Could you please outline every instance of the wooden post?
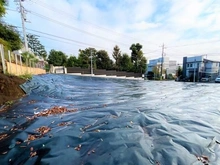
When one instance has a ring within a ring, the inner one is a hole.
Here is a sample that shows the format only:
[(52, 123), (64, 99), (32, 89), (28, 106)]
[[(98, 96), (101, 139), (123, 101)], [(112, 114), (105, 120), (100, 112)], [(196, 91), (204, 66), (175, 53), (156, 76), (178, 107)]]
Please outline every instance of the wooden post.
[(18, 75), (17, 68), (17, 54), (15, 54), (15, 58), (16, 66), (16, 75)]
[(21, 57), (22, 55), (20, 53), (20, 66), (21, 76), (23, 74), (22, 65), (22, 58)]
[(9, 63), (9, 72), (11, 75), (11, 53), (9, 49), (8, 51)]
[(0, 50), (2, 62), (3, 71), (4, 75), (6, 72), (5, 59), (4, 54), (4, 50), (3, 45), (0, 44)]

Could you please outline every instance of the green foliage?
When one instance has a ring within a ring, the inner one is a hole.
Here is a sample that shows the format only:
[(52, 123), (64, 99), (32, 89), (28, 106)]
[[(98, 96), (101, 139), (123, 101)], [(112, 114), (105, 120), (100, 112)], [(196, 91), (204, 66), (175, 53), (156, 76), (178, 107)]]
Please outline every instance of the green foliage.
[(144, 53), (140, 53), (141, 49), (142, 49), (142, 45), (141, 45), (138, 43), (135, 44), (132, 44), (130, 48), (131, 52), (132, 50), (131, 55), (131, 59), (132, 63), (137, 63), (137, 61), (140, 55)]
[(133, 64), (133, 69), (131, 69), (135, 72), (144, 73), (146, 72), (146, 66), (147, 60), (143, 55), (143, 53), (141, 49), (142, 49), (142, 45), (141, 45), (138, 43), (134, 44), (132, 44), (130, 48), (131, 52), (132, 50), (131, 55), (131, 60)]
[(168, 80), (173, 80), (174, 78), (172, 74), (168, 74), (167, 77)]
[(44, 70), (45, 68), (46, 72), (49, 72), (50, 68), (50, 65), (49, 64), (45, 64)]
[(113, 54), (112, 55), (115, 60), (115, 68), (116, 70), (120, 70), (121, 69), (120, 65), (121, 57), (122, 59), (120, 48), (116, 45), (113, 49)]
[(6, 4), (6, 0), (0, 0), (0, 17), (2, 17), (6, 12), (5, 6)]
[(27, 37), (29, 49), (30, 47), (31, 49), (35, 55), (42, 57), (45, 59), (46, 59), (47, 55), (47, 53), (44, 46), (40, 43), (39, 39), (34, 35), (28, 34)]
[(17, 77), (27, 80), (32, 79), (32, 75), (27, 73), (19, 76)]
[[(91, 60), (90, 56), (92, 55), (92, 58), (95, 59), (94, 58), (96, 54), (97, 50), (93, 48), (87, 48), (84, 50), (79, 49), (81, 50), (79, 50), (78, 63), (80, 67), (85, 68), (89, 68), (91, 64)], [(94, 65), (94, 61), (95, 61), (94, 59), (93, 61), (93, 65)]]
[(121, 58), (120, 62), (121, 70), (124, 71), (131, 71), (133, 65), (131, 61), (131, 59), (128, 54), (124, 53)]
[(99, 50), (96, 54), (96, 61), (97, 69), (109, 69), (109, 70), (113, 68), (113, 62), (109, 57), (107, 51), (103, 50)]
[(36, 63), (38, 62), (38, 58), (37, 60), (36, 58), (33, 54), (28, 52), (25, 52), (21, 54), (22, 56), (22, 62), (25, 62), (28, 67), (28, 63), (30, 60)]
[(66, 66), (69, 67), (74, 67), (72, 66), (79, 67), (79, 60), (74, 56), (70, 56), (67, 61), (67, 62)]
[(180, 66), (178, 67), (177, 76), (183, 75), (182, 74), (183, 70), (182, 72), (182, 67)]
[(49, 64), (53, 64), (55, 66), (65, 66), (67, 61), (67, 56), (61, 51), (57, 51), (53, 49), (52, 49), (49, 54), (48, 58), (48, 62)]
[(8, 101), (4, 103), (6, 104), (4, 105), (8, 106), (12, 106), (14, 102), (15, 101)]
[(7, 46), (7, 48), (13, 51), (15, 50), (19, 50), (21, 48), (22, 44), (21, 39), (20, 39), (18, 31), (12, 26), (4, 24), (3, 22), (0, 22), (0, 38), (2, 39), (1, 42), (7, 41), (5, 42), (7, 42), (5, 46)]

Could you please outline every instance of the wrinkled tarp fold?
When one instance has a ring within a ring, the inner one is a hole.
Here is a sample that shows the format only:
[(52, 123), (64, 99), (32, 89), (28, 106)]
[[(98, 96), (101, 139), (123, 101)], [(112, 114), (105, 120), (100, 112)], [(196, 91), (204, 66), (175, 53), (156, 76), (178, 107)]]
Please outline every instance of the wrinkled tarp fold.
[[(19, 101), (8, 111), (0, 113), (0, 164), (61, 164), (70, 165), (74, 164), (85, 165), (126, 165), (130, 164), (139, 165), (147, 164), (158, 165), (179, 165), (220, 164), (220, 122), (219, 117), (220, 113), (219, 102), (219, 97), (216, 91), (220, 90), (219, 84), (203, 84), (171, 82), (129, 80), (105, 78), (87, 77), (67, 75), (54, 75), (49, 74), (45, 75), (35, 76), (20, 87), (29, 94)], [(62, 108), (66, 111), (63, 113), (52, 114), (47, 116), (45, 112), (53, 112)]]

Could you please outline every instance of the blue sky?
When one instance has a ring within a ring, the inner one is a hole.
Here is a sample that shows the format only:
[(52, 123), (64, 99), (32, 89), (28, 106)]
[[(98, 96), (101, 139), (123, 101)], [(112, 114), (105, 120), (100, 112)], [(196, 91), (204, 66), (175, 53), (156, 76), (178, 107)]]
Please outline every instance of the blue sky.
[[(161, 45), (164, 43), (166, 47), (165, 54), (169, 57), (181, 63), (183, 56), (189, 56), (206, 54), (211, 59), (220, 60), (220, 0), (186, 0), (182, 1), (178, 0), (65, 0), (26, 0), (22, 3), (28, 11), (27, 18), (31, 23), (26, 23), (27, 32), (38, 35), (39, 39), (48, 51), (52, 48), (63, 51), (68, 55), (72, 54), (78, 56), (78, 49), (84, 49), (88, 47), (94, 47), (98, 50), (103, 49), (107, 50), (111, 57), (113, 46), (118, 45), (122, 52), (130, 54), (129, 46), (133, 43), (139, 43), (143, 45), (143, 51), (148, 59), (157, 58), (161, 56)], [(17, 10), (16, 3), (11, 0), (9, 3), (7, 14), (4, 20), (10, 24), (21, 27), (21, 21), (19, 13), (12, 10)]]

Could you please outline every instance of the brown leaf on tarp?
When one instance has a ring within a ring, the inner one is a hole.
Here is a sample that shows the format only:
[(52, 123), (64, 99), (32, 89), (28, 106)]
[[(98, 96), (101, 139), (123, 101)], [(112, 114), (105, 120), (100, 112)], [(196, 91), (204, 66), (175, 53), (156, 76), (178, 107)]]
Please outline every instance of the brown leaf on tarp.
[(60, 107), (57, 106), (53, 107), (47, 110), (42, 111), (35, 115), (37, 117), (43, 116), (47, 116), (52, 115), (59, 114), (67, 112), (67, 108), (65, 107)]
[(0, 141), (4, 139), (9, 135), (7, 134), (4, 134), (0, 135)]
[(201, 156), (194, 155), (196, 156), (198, 161), (200, 161), (204, 164), (208, 164), (209, 160), (208, 156), (203, 155)]
[(0, 154), (4, 155), (8, 153), (8, 152), (9, 151), (6, 151)]
[(31, 120), (33, 120), (37, 117), (33, 116), (31, 117), (26, 117), (26, 119), (30, 121)]
[(40, 137), (37, 135), (28, 135), (28, 139), (26, 140), (31, 141), (38, 139)]
[(27, 103), (30, 104), (36, 103), (36, 101), (35, 100), (31, 100)]
[(101, 130), (98, 129), (94, 130), (94, 132), (101, 132), (99, 131)]
[(30, 135), (29, 133), (27, 141), (32, 141), (40, 138), (51, 130), (52, 129), (46, 126), (44, 126), (37, 128), (36, 131), (37, 132), (41, 135)]
[(52, 129), (46, 126), (41, 126), (43, 127), (39, 127), (39, 128), (35, 130), (38, 132), (42, 135), (46, 134), (47, 133)]
[(78, 146), (74, 148), (75, 150), (80, 151), (81, 147), (81, 144), (78, 145)]
[(81, 129), (84, 131), (93, 125), (87, 125), (83, 128)]
[(76, 108), (74, 109), (67, 110), (67, 112), (75, 112), (79, 110)]
[(30, 151), (33, 151), (35, 149), (32, 147), (31, 146)]
[(72, 124), (72, 122), (62, 122), (56, 125), (60, 126), (66, 126)]
[(17, 131), (19, 129), (16, 127), (14, 127), (9, 130), (11, 131)]
[(30, 152), (30, 157), (35, 157), (37, 154), (36, 150), (35, 152)]
[(93, 149), (91, 150), (86, 154), (90, 155), (91, 153), (95, 153), (95, 150)]
[(156, 165), (160, 165), (160, 162), (156, 161)]

